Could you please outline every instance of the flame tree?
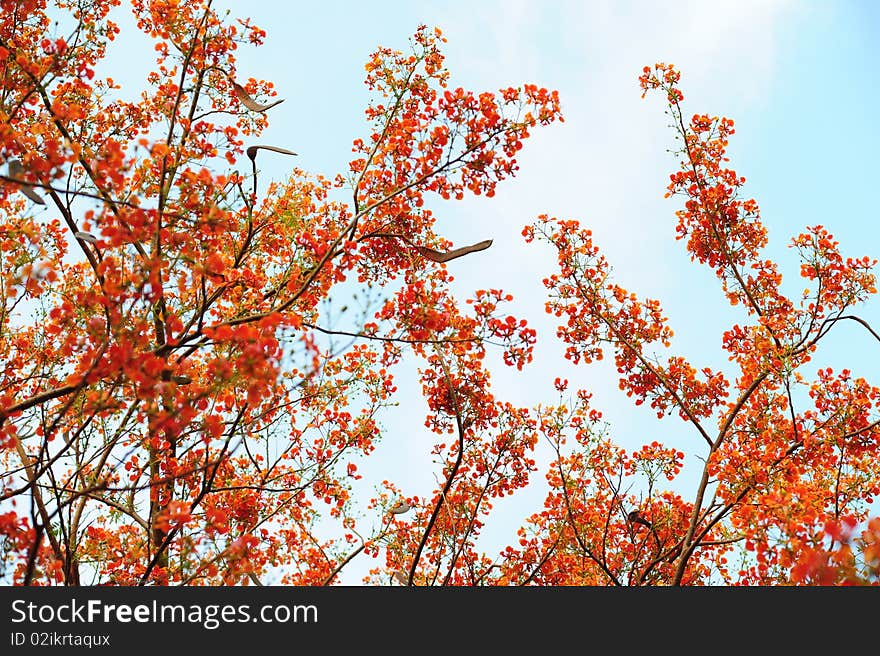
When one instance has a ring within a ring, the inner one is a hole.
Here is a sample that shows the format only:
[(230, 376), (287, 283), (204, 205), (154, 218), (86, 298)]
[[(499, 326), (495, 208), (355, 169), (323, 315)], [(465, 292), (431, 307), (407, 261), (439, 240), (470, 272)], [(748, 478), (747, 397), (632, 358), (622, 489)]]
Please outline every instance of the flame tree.
[[(477, 289), (463, 301), (452, 296), (446, 262), (462, 256), (483, 257), (492, 240), (452, 245), (428, 205), (432, 199), (487, 195), (517, 170), (516, 155), (533, 129), (562, 119), (557, 94), (534, 85), (477, 93), (450, 85), (439, 29), (418, 28), (407, 53), (380, 47), (366, 64), (368, 136), (353, 140), (354, 159), (332, 180), (296, 168), (285, 182), (259, 185), (263, 158), (296, 156), (289, 146), (256, 142), (280, 102), (272, 84), (236, 67), (235, 50), (260, 44), (266, 34), (247, 20), (221, 16), (208, 0), (133, 0), (137, 28), (153, 40), (157, 60), (142, 90), (129, 91), (95, 73), (120, 32), (109, 16), (117, 0), (3, 0), (1, 22), (0, 265), (4, 291), (0, 329), (0, 483), (3, 580), (23, 584), (332, 584), (356, 557), (381, 559), (368, 582), (408, 584), (644, 584), (865, 582), (876, 576), (880, 525), (865, 522), (878, 486), (876, 388), (845, 370), (802, 373), (823, 337), (846, 319), (874, 331), (850, 309), (874, 292), (873, 260), (844, 258), (826, 229), (813, 227), (793, 240), (811, 288), (795, 301), (782, 294), (776, 265), (760, 257), (767, 238), (756, 202), (739, 198), (744, 180), (723, 163), (732, 121), (699, 115), (685, 122), (676, 72), (666, 65), (645, 69), (641, 87), (666, 93), (682, 143), (682, 166), (668, 189), (686, 200), (677, 227), (692, 257), (716, 271), (728, 301), (743, 308), (744, 322), (725, 333), (724, 346), (739, 372), (735, 381), (678, 357), (658, 358), (672, 336), (658, 301), (638, 299), (615, 283), (590, 234), (575, 222), (541, 218), (524, 233), (555, 248), (560, 269), (546, 280), (549, 311), (563, 320), (559, 332), (571, 361), (588, 363), (613, 352), (625, 393), (663, 414), (678, 414), (705, 444), (705, 468), (696, 490), (685, 498), (665, 484), (680, 471), (683, 452), (654, 442), (631, 454), (614, 445), (584, 389), (553, 406), (518, 408), (492, 395), (486, 349), (500, 349), (507, 366), (527, 367), (537, 335), (525, 321), (506, 314), (507, 292)], [(391, 481), (364, 507), (350, 493), (381, 436), (379, 421), (395, 398), (394, 370), (402, 362), (416, 362), (441, 465), (437, 488), (427, 499), (407, 494)], [(529, 518), (516, 543), (496, 555), (481, 552), (476, 539), (491, 525), (493, 502), (528, 486), (544, 467), (550, 490), (544, 509)], [(382, 291), (347, 332), (323, 324), (322, 305), (342, 285)], [(552, 462), (537, 463), (539, 440), (552, 446)], [(327, 345), (325, 334), (345, 336), (344, 346)]]

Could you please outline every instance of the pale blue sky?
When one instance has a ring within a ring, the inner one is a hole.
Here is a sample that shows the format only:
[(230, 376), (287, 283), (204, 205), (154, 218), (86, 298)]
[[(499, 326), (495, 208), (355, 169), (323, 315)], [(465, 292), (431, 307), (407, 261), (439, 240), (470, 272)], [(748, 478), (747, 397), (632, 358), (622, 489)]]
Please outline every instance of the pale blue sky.
[[(544, 315), (542, 278), (552, 272), (553, 262), (545, 246), (524, 246), (520, 229), (542, 212), (583, 221), (614, 266), (617, 282), (639, 293), (661, 299), (676, 333), (674, 348), (698, 367), (729, 368), (720, 347), (722, 331), (744, 317), (724, 304), (714, 274), (688, 261), (682, 243), (674, 241), (676, 199), (665, 200), (662, 193), (677, 162), (665, 151), (675, 143), (659, 96), (641, 100), (637, 77), (643, 65), (671, 61), (681, 70), (686, 112), (725, 115), (737, 121), (730, 149), (733, 167), (748, 179), (746, 192), (757, 199), (771, 234), (768, 255), (781, 258), (781, 270), (788, 281), (797, 281), (797, 262), (786, 243), (806, 226), (822, 223), (841, 241), (844, 255), (880, 257), (880, 234), (877, 230), (877, 129), (880, 11), (876, 2), (741, 1), (601, 2), (446, 1), (442, 2), (263, 2), (221, 2), (268, 31), (265, 47), (239, 50), (239, 74), (272, 80), (286, 102), (269, 112), (270, 126), (260, 141), (297, 150), (299, 167), (330, 176), (347, 169), (352, 139), (369, 135), (362, 113), (367, 99), (362, 65), (378, 44), (406, 50), (408, 38), (421, 22), (444, 29), (451, 84), (479, 91), (530, 82), (559, 90), (566, 122), (535, 131), (522, 152), (520, 174), (499, 186), (496, 198), (434, 203), (439, 230), (459, 245), (494, 238), (491, 250), (450, 263), (463, 299), (476, 288), (501, 287), (517, 296), (514, 308), (540, 331), (536, 362), (521, 373), (495, 366), (497, 396), (524, 405), (553, 402), (552, 381), (558, 374), (594, 391), (595, 405), (606, 413), (619, 443), (631, 449), (654, 439), (699, 454), (703, 442), (675, 418), (657, 422), (651, 410), (635, 408), (618, 389), (612, 365), (572, 368), (560, 358), (564, 349), (554, 340), (555, 324)], [(394, 479), (409, 494), (428, 495), (440, 468), (430, 464), (431, 435), (423, 428), (425, 408), (410, 376), (401, 374), (402, 406), (384, 417), (388, 432), (367, 470), (370, 480)], [(820, 363), (849, 368), (877, 382), (880, 347), (852, 326), (842, 326), (829, 351), (806, 370), (811, 373)], [(512, 541), (516, 525), (542, 505), (542, 491), (507, 500), (500, 508), (502, 531), (487, 534), (487, 550)], [(150, 64), (123, 34), (113, 66), (123, 63), (133, 83)], [(266, 158), (260, 166), (275, 179), (283, 179), (290, 160)], [(879, 298), (859, 313), (880, 327)], [(345, 581), (356, 582), (363, 566), (355, 564)]]

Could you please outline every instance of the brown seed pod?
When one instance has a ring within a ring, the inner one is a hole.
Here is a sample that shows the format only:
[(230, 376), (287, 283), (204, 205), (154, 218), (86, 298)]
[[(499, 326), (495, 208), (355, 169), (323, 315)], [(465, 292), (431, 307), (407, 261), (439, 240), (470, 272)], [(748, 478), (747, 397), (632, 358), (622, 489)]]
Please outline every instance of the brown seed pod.
[[(25, 171), (19, 159), (13, 159), (8, 162), (8, 177), (21, 180)], [(33, 202), (40, 205), (45, 205), (45, 201), (36, 193), (31, 185), (21, 182), (19, 190), (28, 198)]]
[(441, 252), (424, 246), (416, 246), (416, 248), (423, 257), (432, 261), (440, 263), (447, 262), (470, 253), (485, 250), (494, 242), (491, 240), (486, 240), (478, 243), (445, 252)]
[(295, 156), (298, 153), (282, 148), (273, 146), (261, 145), (254, 145), (247, 148), (246, 151), (247, 156), (253, 161), (255, 161), (256, 155), (258, 150), (267, 150), (278, 153)]
[(233, 82), (234, 93), (241, 103), (248, 109), (255, 112), (264, 112), (273, 107), (285, 101), (283, 98), (270, 103), (264, 104), (257, 103), (245, 90), (242, 86), (235, 82)]

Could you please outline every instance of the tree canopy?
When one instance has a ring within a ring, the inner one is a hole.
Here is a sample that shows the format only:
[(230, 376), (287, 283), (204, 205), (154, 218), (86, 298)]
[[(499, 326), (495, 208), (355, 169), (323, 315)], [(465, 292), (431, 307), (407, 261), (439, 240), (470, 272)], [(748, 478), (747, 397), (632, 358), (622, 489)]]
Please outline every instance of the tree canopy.
[[(558, 265), (543, 282), (568, 360), (585, 366), (608, 355), (615, 362), (622, 394), (686, 423), (700, 449), (698, 482), (685, 493), (675, 486), (685, 458), (684, 446), (652, 442), (631, 453), (619, 446), (588, 391), (559, 378), (554, 389), (536, 390), (532, 407), (518, 407), (493, 393), (487, 351), (499, 351), (507, 367), (529, 368), (538, 336), (527, 320), (509, 315), (509, 290), (477, 289), (464, 300), (453, 293), (449, 261), (498, 256), (484, 233), (465, 244), (450, 242), (431, 202), (485, 195), (518, 171), (517, 154), (533, 130), (563, 120), (558, 93), (532, 84), (481, 92), (455, 87), (444, 61), (442, 31), (419, 26), (406, 52), (380, 46), (366, 63), (366, 136), (353, 138), (353, 158), (331, 179), (296, 168), (295, 145), (259, 142), (270, 118), (284, 109), (272, 83), (237, 68), (236, 49), (260, 45), (266, 34), (247, 19), (220, 15), (208, 0), (132, 0), (138, 28), (155, 42), (156, 60), (144, 89), (127, 89), (95, 72), (119, 31), (109, 15), (118, 0), (12, 0), (0, 15), (0, 160), (0, 271), (4, 289), (0, 319), (0, 535), (4, 581), (20, 584), (108, 585), (333, 584), (354, 559), (375, 558), (367, 583), (411, 585), (745, 585), (876, 583), (880, 569), (880, 521), (870, 511), (880, 488), (880, 389), (845, 368), (810, 370), (811, 358), (841, 322), (880, 336), (855, 310), (876, 292), (872, 257), (845, 257), (826, 226), (810, 226), (792, 240), (805, 290), (795, 297), (783, 291), (780, 266), (766, 257), (767, 227), (725, 154), (735, 126), (730, 118), (686, 113), (679, 72), (668, 63), (645, 67), (637, 82), (666, 100), (680, 160), (666, 194), (678, 201), (676, 233), (690, 258), (716, 273), (722, 294), (742, 318), (721, 336), (735, 378), (672, 353), (672, 330), (658, 300), (639, 297), (619, 285), (589, 228), (575, 220), (540, 216), (524, 228), (523, 237), (555, 252)], [(416, 361), (439, 470), (432, 495), (412, 495), (391, 480), (367, 503), (350, 493), (382, 437), (381, 418), (394, 411), (397, 368)], [(500, 553), (484, 553), (477, 538), (492, 528), (494, 504), (543, 478), (550, 491)], [(344, 284), (375, 294), (347, 331), (323, 324), (322, 304)], [(259, 171), (267, 158), (290, 158), (292, 172), (284, 182), (264, 182)], [(536, 457), (537, 444), (550, 445), (550, 461)]]

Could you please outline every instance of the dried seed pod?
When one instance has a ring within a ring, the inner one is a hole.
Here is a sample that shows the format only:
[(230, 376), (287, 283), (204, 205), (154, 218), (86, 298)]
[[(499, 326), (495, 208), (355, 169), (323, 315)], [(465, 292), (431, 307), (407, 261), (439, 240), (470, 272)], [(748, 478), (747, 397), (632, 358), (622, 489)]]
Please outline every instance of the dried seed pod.
[(441, 252), (424, 246), (416, 246), (416, 248), (423, 257), (432, 261), (440, 263), (447, 262), (470, 253), (485, 250), (494, 242), (491, 240), (486, 240), (478, 243), (445, 252)]
[(273, 107), (285, 101), (283, 98), (276, 101), (266, 104), (257, 103), (245, 90), (242, 86), (235, 82), (233, 82), (233, 88), (236, 96), (245, 107), (250, 110), (256, 112), (264, 112)]
[(273, 146), (261, 145), (256, 145), (246, 148), (246, 155), (254, 162), (258, 150), (262, 149), (283, 154), (295, 156), (298, 153), (282, 148)]
[(84, 241), (92, 244), (96, 244), (98, 240), (95, 236), (90, 233), (82, 231), (78, 231), (73, 234), (79, 240)]
[(390, 511), (392, 514), (397, 515), (403, 514), (411, 510), (411, 507), (406, 500), (402, 500), (396, 504)]
[(627, 521), (632, 524), (641, 524), (649, 528), (652, 528), (652, 523), (643, 517), (642, 517), (638, 510), (634, 510), (627, 514)]
[[(25, 170), (19, 159), (13, 159), (8, 162), (8, 177), (20, 180), (24, 177)], [(33, 202), (40, 205), (45, 205), (45, 201), (36, 193), (31, 185), (21, 182), (19, 190), (28, 198)]]

